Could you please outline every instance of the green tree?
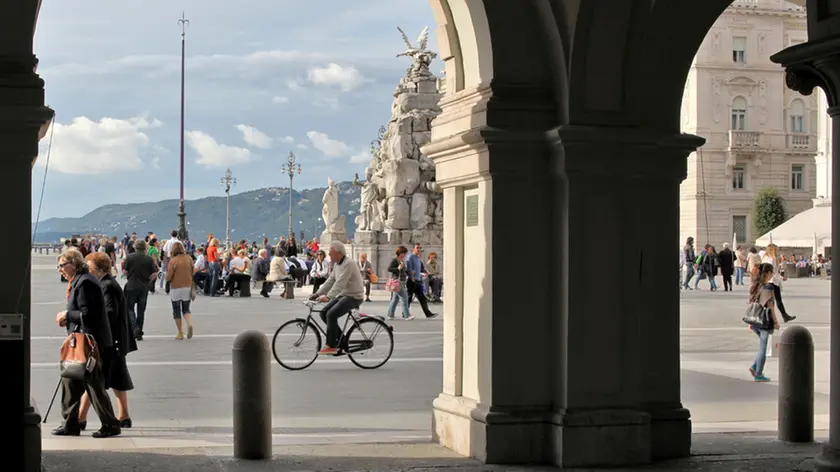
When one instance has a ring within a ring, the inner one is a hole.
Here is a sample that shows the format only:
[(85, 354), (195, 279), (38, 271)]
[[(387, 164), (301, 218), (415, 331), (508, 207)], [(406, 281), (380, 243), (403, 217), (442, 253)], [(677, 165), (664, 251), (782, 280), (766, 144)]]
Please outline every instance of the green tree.
[(757, 235), (762, 235), (766, 234), (787, 220), (787, 215), (784, 201), (774, 188), (765, 188), (760, 191), (757, 196), (754, 204), (753, 217), (755, 230)]

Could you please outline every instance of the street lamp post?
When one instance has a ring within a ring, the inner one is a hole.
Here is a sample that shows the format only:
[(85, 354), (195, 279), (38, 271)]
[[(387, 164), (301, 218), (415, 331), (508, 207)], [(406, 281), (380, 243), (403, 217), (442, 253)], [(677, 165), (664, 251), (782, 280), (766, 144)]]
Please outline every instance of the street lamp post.
[(225, 247), (229, 248), (231, 243), (230, 236), (230, 193), (231, 187), (236, 185), (236, 180), (233, 176), (231, 170), (228, 168), (221, 180), (221, 185), (224, 187), (226, 195), (226, 222), (225, 243)]
[(180, 197), (178, 211), (177, 215), (179, 220), (178, 227), (178, 236), (181, 241), (188, 241), (188, 234), (184, 201), (184, 181), (185, 159), (184, 147), (185, 111), (185, 31), (189, 21), (182, 11), (182, 16), (178, 21), (181, 28), (181, 84), (180, 107)]
[(281, 172), (288, 175), (290, 180), (289, 193), (289, 221), (288, 236), (294, 236), (293, 227), (293, 180), (296, 175), (300, 175), (302, 172), (302, 168), (300, 164), (296, 164), (296, 158), (293, 152), (290, 152), (287, 162), (281, 168)]

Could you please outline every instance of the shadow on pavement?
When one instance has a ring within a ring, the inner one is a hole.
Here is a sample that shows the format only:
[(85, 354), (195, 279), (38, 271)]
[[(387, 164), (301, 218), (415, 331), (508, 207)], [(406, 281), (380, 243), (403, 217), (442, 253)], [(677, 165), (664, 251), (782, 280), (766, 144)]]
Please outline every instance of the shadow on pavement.
[[(264, 461), (241, 461), (232, 459), (232, 447), (160, 449), (125, 452), (103, 451), (58, 451), (44, 453), (45, 472), (75, 472), (82, 470), (89, 472), (239, 472), (276, 471), (299, 472), (325, 471), (418, 472), (439, 470), (499, 472), (560, 470), (552, 467), (485, 466), (471, 459), (461, 457), (432, 442), (402, 444), (367, 444), (274, 446), (274, 458)], [(662, 462), (649, 466), (632, 468), (608, 469), (614, 471), (664, 471), (747, 472), (814, 471), (813, 457), (819, 452), (819, 444), (788, 444), (777, 442), (772, 434), (751, 434), (694, 434), (693, 457), (688, 459)]]

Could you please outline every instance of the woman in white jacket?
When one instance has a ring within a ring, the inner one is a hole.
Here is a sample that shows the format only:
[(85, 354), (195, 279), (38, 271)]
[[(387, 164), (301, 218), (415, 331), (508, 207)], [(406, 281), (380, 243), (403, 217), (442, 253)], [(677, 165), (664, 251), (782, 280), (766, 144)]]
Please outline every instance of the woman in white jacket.
[(323, 250), (319, 250), (310, 272), (310, 278), (313, 284), (313, 294), (317, 292), (321, 285), (328, 279), (330, 272), (330, 262), (326, 261), (326, 255)]
[[(291, 279), (286, 269), (285, 252), (280, 246), (277, 246), (274, 257), (270, 260), (269, 274), (266, 278), (266, 281), (272, 283), (280, 282)], [(281, 294), (281, 298), (285, 298), (285, 291)]]

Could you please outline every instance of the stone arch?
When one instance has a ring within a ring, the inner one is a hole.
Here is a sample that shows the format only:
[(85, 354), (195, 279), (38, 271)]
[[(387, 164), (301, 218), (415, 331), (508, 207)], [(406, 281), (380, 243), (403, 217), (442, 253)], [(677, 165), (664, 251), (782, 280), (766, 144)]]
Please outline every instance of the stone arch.
[(629, 34), (625, 50), (626, 71), (624, 81), (620, 83), (626, 104), (624, 111), (633, 125), (651, 127), (674, 133), (679, 132), (681, 101), (685, 82), (693, 59), (708, 32), (714, 23), (733, 0), (710, 0), (699, 2), (688, 0), (663, 1), (637, 0), (628, 19), (633, 25)]

